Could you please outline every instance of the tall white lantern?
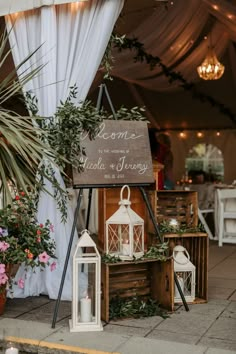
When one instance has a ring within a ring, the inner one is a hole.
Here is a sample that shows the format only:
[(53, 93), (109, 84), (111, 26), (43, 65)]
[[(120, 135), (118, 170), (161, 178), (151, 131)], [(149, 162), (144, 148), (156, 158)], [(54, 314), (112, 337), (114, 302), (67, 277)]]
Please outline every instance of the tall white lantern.
[[(176, 273), (179, 284), (185, 298), (186, 302), (193, 302), (195, 299), (195, 277), (196, 267), (191, 263), (189, 254), (187, 250), (181, 245), (176, 245), (173, 250), (174, 268), (175, 273)], [(174, 303), (181, 303), (182, 301), (178, 288), (175, 283), (175, 288)]]
[(102, 331), (103, 329), (101, 322), (101, 258), (96, 246), (96, 245), (90, 236), (87, 230), (83, 230), (76, 246), (73, 258), (73, 268), (72, 275), (73, 273), (72, 292), (72, 318), (69, 322), (71, 332), (90, 331)]
[[(121, 190), (120, 195), (119, 208), (106, 222), (106, 253), (115, 256), (117, 256), (124, 260), (130, 260), (134, 258), (132, 257), (138, 258), (142, 257), (144, 253), (144, 221), (136, 212), (131, 209), (130, 194), (130, 189), (128, 185), (124, 185)], [(123, 199), (123, 195), (124, 189), (128, 189), (128, 194), (127, 199)]]

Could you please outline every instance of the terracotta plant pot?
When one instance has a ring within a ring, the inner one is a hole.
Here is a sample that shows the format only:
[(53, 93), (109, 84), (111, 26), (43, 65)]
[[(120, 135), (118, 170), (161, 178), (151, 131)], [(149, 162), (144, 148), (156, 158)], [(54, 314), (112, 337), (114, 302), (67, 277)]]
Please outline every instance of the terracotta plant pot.
[(6, 291), (2, 290), (4, 291), (0, 290), (0, 316), (4, 313), (6, 301)]

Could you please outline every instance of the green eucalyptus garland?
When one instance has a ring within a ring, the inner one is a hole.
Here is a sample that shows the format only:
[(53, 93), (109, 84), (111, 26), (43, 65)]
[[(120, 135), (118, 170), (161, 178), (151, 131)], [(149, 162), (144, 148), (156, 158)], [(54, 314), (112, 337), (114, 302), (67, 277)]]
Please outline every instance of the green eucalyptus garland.
[(162, 309), (156, 301), (150, 298), (146, 300), (140, 297), (124, 298), (117, 296), (110, 300), (109, 306), (109, 319), (128, 318), (132, 317), (134, 318), (147, 317), (156, 316), (160, 316), (165, 319), (169, 317), (169, 316), (166, 310)]

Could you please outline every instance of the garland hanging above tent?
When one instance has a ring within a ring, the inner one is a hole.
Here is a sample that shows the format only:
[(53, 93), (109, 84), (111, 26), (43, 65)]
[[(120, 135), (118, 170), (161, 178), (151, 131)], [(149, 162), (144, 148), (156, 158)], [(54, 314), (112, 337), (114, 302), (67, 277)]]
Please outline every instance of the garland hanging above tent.
[(225, 115), (236, 125), (236, 115), (230, 109), (222, 103), (210, 96), (204, 93), (197, 90), (196, 85), (192, 82), (188, 82), (183, 76), (180, 72), (177, 72), (170, 69), (164, 64), (158, 56), (154, 56), (146, 52), (143, 43), (139, 42), (137, 38), (128, 38), (124, 35), (120, 36), (112, 34), (108, 49), (104, 57), (103, 61), (106, 71), (105, 78), (109, 78), (112, 67), (108, 59), (112, 60), (111, 51), (112, 44), (120, 52), (127, 49), (135, 51), (134, 62), (139, 62), (148, 64), (151, 71), (158, 65), (162, 70), (163, 74), (168, 78), (169, 83), (179, 82), (179, 86), (183, 88), (183, 89), (192, 93), (192, 97), (199, 100), (204, 103), (205, 102), (218, 109), (221, 113)]

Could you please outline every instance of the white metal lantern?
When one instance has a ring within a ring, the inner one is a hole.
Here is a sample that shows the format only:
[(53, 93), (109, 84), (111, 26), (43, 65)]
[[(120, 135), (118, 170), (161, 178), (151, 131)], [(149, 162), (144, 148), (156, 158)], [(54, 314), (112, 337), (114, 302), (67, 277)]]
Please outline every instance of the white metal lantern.
[(73, 268), (72, 275), (73, 273), (72, 294), (72, 318), (69, 323), (71, 332), (90, 331), (99, 331), (103, 330), (101, 322), (101, 271), (101, 258), (95, 243), (91, 238), (87, 230), (83, 230), (76, 246), (73, 258)]
[[(195, 272), (196, 267), (191, 263), (189, 254), (187, 250), (181, 245), (176, 245), (173, 250), (174, 268), (175, 273), (176, 273), (179, 284), (185, 298), (186, 302), (193, 302), (195, 299)], [(175, 283), (175, 288), (174, 303), (181, 303), (182, 301), (180, 294)]]
[[(144, 253), (144, 220), (135, 212), (131, 209), (130, 194), (130, 189), (128, 185), (124, 185), (121, 190), (120, 195), (119, 208), (106, 222), (106, 253), (111, 255), (118, 256), (124, 260), (129, 260), (134, 258), (132, 257), (138, 258), (142, 257)], [(125, 188), (128, 190), (128, 194), (127, 199), (123, 199), (123, 192)]]

